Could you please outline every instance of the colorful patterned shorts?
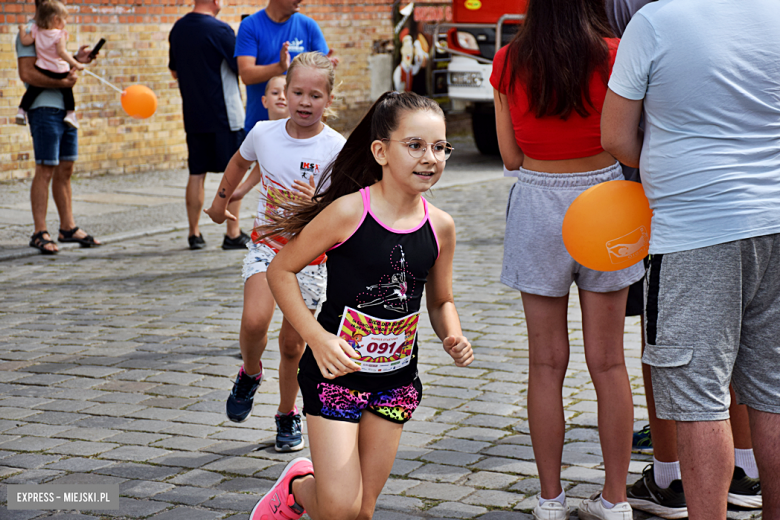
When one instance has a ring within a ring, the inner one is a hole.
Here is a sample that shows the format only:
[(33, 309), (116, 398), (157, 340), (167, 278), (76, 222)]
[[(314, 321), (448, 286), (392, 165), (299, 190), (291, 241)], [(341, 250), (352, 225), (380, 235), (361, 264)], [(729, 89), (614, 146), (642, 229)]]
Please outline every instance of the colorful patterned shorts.
[(422, 385), (418, 377), (413, 382), (404, 386), (376, 392), (363, 392), (350, 389), (334, 383), (314, 381), (299, 372), (298, 379), (304, 404), (303, 411), (304, 415), (313, 415), (339, 421), (358, 423), (361, 418), (363, 409), (389, 421), (402, 424), (410, 420), (415, 409), (419, 406), (422, 396)]
[[(320, 303), (325, 300), (325, 294), (327, 278), (327, 272), (326, 263), (316, 265), (309, 265), (305, 267), (296, 275), (304, 301), (308, 309), (316, 309)], [(253, 275), (266, 272), (276, 254), (273, 249), (264, 244), (251, 243), (247, 246), (249, 250), (244, 260), (242, 274), (245, 283)]]

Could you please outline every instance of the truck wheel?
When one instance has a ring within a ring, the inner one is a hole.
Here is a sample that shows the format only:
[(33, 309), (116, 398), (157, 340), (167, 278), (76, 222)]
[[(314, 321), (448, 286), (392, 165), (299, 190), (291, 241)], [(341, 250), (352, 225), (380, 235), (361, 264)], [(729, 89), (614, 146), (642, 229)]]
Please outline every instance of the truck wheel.
[(484, 155), (499, 155), (499, 150), (496, 131), (495, 112), (474, 112), (472, 115), (472, 127), (474, 139), (478, 150)]

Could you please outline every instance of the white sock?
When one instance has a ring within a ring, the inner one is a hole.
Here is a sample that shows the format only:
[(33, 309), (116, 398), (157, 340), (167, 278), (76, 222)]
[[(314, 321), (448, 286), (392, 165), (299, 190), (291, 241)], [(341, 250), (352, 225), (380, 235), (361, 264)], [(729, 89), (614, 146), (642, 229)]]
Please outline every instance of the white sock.
[(750, 478), (759, 478), (758, 470), (754, 454), (753, 449), (735, 449), (735, 466), (739, 467), (745, 471), (746, 475)]
[(654, 469), (654, 479), (656, 483), (660, 488), (665, 489), (669, 487), (673, 480), (681, 480), (680, 464), (679, 461), (667, 463), (668, 462), (661, 462), (654, 458), (653, 457)]
[(613, 509), (615, 505), (616, 504), (611, 503), (605, 499), (604, 499), (603, 495), (600, 496), (602, 504), (606, 509)]
[(561, 505), (565, 506), (565, 502), (566, 498), (565, 491), (562, 491), (559, 496), (553, 499), (546, 499), (542, 498), (541, 493), (539, 496), (539, 504), (540, 506), (547, 502), (556, 501), (560, 503)]

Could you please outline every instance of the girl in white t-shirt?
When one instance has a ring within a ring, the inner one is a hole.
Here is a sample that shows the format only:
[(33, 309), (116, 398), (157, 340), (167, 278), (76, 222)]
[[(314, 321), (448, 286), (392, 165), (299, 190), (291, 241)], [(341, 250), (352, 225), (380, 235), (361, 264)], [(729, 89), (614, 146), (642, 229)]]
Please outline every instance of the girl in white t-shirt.
[[(47, 76), (56, 79), (65, 79), (69, 74), (71, 67), (80, 70), (84, 70), (84, 65), (75, 60), (67, 51), (66, 44), (68, 37), (68, 33), (65, 29), (68, 14), (65, 6), (59, 0), (47, 0), (39, 5), (36, 11), (35, 22), (28, 33), (23, 25), (19, 27), (19, 35), (21, 43), (27, 46), (35, 44), (37, 58), (35, 64), (36, 69)], [(46, 89), (30, 85), (22, 99), (16, 118), (17, 124), (26, 124), (26, 112), (30, 110), (35, 100)], [(79, 128), (75, 112), (75, 103), (72, 88), (60, 88), (66, 112), (64, 122), (74, 128)]]
[[(204, 211), (217, 223), (236, 218), (226, 210), (232, 196), (242, 197), (254, 183), (250, 180), (237, 189), (245, 172), (256, 160), (261, 173), (259, 180), (261, 194), (255, 226), (266, 224), (266, 215), (277, 211), (276, 202), (311, 198), (324, 170), (342, 148), (345, 138), (322, 122), (322, 116), (332, 103), (335, 72), (330, 61), (322, 53), (311, 52), (298, 55), (287, 70), (285, 95), (290, 118), (257, 123), (229, 163), (211, 207)], [(251, 415), (255, 393), (261, 382), (263, 373), (261, 359), (267, 344), (267, 335), (275, 305), (266, 278), (267, 266), (287, 241), (281, 237), (270, 237), (259, 240), (257, 233), (253, 232), (253, 240), (244, 262), (243, 275), (245, 281), (243, 310), (240, 333), (240, 345), (243, 363), (226, 404), (226, 414), (231, 421), (243, 422)], [(298, 364), (305, 347), (304, 341), (285, 318), (278, 337), (281, 356), (279, 367), (280, 403), (276, 417), (277, 433), (275, 449), (279, 451), (297, 451), (303, 449), (304, 443), (301, 431), (301, 417), (295, 405), (298, 389), (297, 374)], [(309, 309), (314, 313), (324, 296), (326, 279), (325, 256), (321, 255), (297, 275), (302, 295)]]

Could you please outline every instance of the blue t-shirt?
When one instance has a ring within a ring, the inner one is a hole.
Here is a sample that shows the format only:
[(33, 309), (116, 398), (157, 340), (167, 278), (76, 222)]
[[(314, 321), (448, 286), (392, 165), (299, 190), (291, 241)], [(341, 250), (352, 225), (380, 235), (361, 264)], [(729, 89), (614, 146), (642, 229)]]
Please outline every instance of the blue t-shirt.
[[(281, 46), (289, 41), (289, 52), (292, 58), (303, 52), (318, 51), (326, 55), (329, 51), (323, 33), (315, 21), (301, 13), (294, 13), (286, 22), (278, 23), (271, 20), (263, 9), (243, 20), (239, 28), (235, 49), (235, 56), (253, 56), (257, 65), (269, 65), (279, 62)], [(246, 86), (247, 94), (247, 113), (245, 128), (247, 134), (258, 121), (268, 120), (268, 112), (262, 105), (261, 99), (265, 92), (266, 82)]]
[(744, 3), (731, 0), (662, 0), (644, 6), (628, 24), (619, 47), (609, 86), (614, 93), (631, 100), (644, 100), (645, 128), (640, 164), (643, 185), (653, 211), (650, 253), (669, 253), (700, 248), (746, 238), (780, 232), (780, 29), (780, 11), (777, 0), (751, 0), (749, 9)]
[(237, 62), (233, 54), (235, 47), (235, 34), (229, 25), (209, 15), (197, 13), (189, 13), (175, 23), (170, 33), (169, 69), (176, 72), (182, 99), (184, 125), (186, 133), (208, 133), (236, 131), (243, 129), (245, 119), (237, 75)]

